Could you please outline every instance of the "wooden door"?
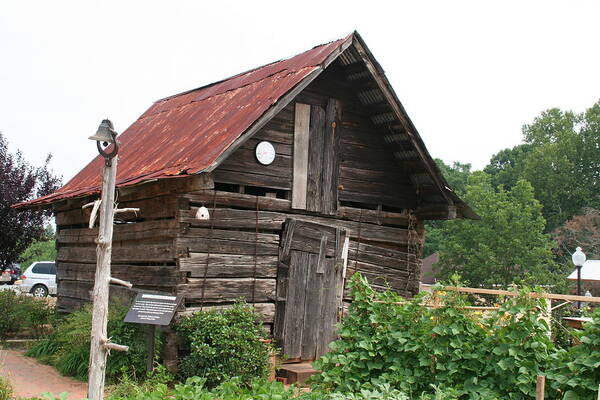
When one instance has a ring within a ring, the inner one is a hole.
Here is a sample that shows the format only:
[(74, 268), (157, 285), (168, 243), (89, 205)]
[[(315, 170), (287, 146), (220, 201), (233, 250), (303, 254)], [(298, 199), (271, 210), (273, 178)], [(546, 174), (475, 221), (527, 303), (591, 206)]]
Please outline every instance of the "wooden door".
[(348, 239), (345, 230), (330, 226), (288, 219), (282, 237), (280, 251), (280, 267), (278, 272), (277, 303), (275, 327), (275, 336), (284, 353), (289, 359), (300, 360), (314, 360), (326, 352), (330, 342), (336, 339), (335, 327), (341, 315), (345, 273), (348, 248)]

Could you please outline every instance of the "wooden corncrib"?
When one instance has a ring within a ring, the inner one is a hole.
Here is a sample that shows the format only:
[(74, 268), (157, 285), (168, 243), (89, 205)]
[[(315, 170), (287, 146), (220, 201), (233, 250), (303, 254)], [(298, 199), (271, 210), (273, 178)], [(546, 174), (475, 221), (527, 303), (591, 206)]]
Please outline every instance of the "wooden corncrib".
[[(185, 296), (180, 316), (194, 311), (228, 307), (241, 297), (253, 305), (284, 355), (293, 360), (312, 360), (323, 354), (335, 336), (335, 327), (350, 299), (346, 283), (353, 273), (361, 272), (375, 288), (389, 287), (408, 298), (419, 291), (421, 253), (424, 240), (424, 219), (478, 218), (448, 187), (379, 66), (357, 32), (342, 40), (316, 48), (292, 59), (301, 64), (297, 71), (312, 70), (264, 108), (264, 112), (228, 146), (220, 147), (210, 166), (190, 175), (179, 165), (180, 176), (119, 185), (116, 201), (119, 209), (140, 209), (117, 214), (112, 251), (112, 276), (132, 283), (134, 288), (163, 291)], [(81, 208), (98, 197), (89, 194), (77, 197), (64, 196), (50, 203), (56, 215), (57, 235), (58, 308), (68, 313), (90, 300), (95, 268), (97, 228), (88, 229), (90, 209)], [(160, 111), (151, 123), (162, 126), (175, 144), (163, 143), (167, 151), (178, 152), (189, 132), (170, 127), (171, 112)], [(137, 122), (123, 136), (121, 163), (145, 154), (127, 153), (129, 143), (152, 128), (141, 118), (144, 129), (136, 130)], [(219, 120), (224, 129), (195, 133), (209, 135), (216, 144), (231, 129), (235, 129), (235, 110), (229, 110), (227, 101), (214, 109), (230, 111), (233, 116)], [(222, 93), (199, 95), (185, 107), (200, 107), (205, 98), (231, 96), (249, 86), (239, 86)], [(174, 366), (177, 359), (176, 339), (168, 330), (164, 358)], [(258, 83), (250, 80), (262, 73), (261, 68), (247, 73), (249, 85), (258, 85), (271, 78), (276, 86), (275, 75), (264, 74)], [(272, 160), (262, 161), (256, 149), (263, 141), (273, 149)], [(159, 105), (165, 109), (180, 98), (193, 95), (194, 91), (162, 100)], [(202, 206), (208, 209), (209, 219), (199, 219), (197, 213)], [(306, 63), (327, 50), (315, 65)], [(218, 92), (218, 86), (196, 90)], [(119, 175), (120, 182), (137, 178)], [(134, 167), (127, 165), (121, 169), (123, 175)], [(258, 107), (259, 102), (249, 102), (247, 107)], [(277, 68), (277, 63), (262, 68)]]

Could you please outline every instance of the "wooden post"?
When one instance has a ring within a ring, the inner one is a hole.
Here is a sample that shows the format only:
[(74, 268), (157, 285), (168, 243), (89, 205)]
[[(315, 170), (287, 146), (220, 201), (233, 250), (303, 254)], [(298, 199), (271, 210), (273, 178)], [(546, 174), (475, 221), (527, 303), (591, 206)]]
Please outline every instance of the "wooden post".
[(105, 165), (103, 169), (101, 204), (99, 230), (97, 242), (97, 263), (93, 293), (93, 307), (88, 386), (88, 400), (102, 400), (104, 396), (104, 385), (107, 355), (107, 327), (110, 273), (114, 213), (115, 188), (117, 164), (117, 157), (115, 157), (109, 166)]
[(536, 389), (536, 400), (544, 400), (545, 396), (545, 376), (537, 376)]
[(147, 350), (146, 369), (148, 373), (152, 373), (154, 364), (155, 342), (155, 337), (156, 325), (148, 325), (147, 340)]

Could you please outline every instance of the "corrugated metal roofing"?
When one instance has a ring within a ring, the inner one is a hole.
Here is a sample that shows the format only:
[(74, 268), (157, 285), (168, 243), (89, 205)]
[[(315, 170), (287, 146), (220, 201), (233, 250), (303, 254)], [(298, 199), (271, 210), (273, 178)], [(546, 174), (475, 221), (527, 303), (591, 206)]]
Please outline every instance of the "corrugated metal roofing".
[[(288, 59), (272, 63), (207, 86), (189, 91), (157, 101), (136, 121), (117, 138), (120, 144), (117, 178), (117, 186), (122, 187), (150, 180), (198, 173), (210, 167), (224, 151), (228, 149), (245, 131), (285, 94), (291, 90), (316, 69), (347, 40), (351, 40), (351, 36), (319, 46)], [(99, 155), (57, 192), (16, 206), (44, 204), (67, 198), (89, 195), (99, 192), (103, 160)]]
[[(407, 172), (416, 186), (428, 185), (435, 191), (423, 197), (424, 203), (449, 205), (448, 211), (457, 204), (463, 218), (479, 218), (450, 188), (428, 152), (420, 136), (394, 92), (383, 71), (358, 34), (354, 32), (346, 37), (314, 48), (291, 58), (269, 64), (212, 84), (157, 101), (118, 138), (120, 145), (117, 186), (122, 187), (153, 180), (189, 175), (211, 170), (226, 157), (228, 149), (236, 143), (245, 132), (250, 132), (254, 123), (259, 127), (262, 120), (268, 119), (268, 109), (286, 106), (282, 98), (296, 87), (302, 88), (309, 83), (335, 59), (348, 68), (346, 79), (351, 82), (372, 76), (377, 87), (358, 91), (359, 100), (365, 105), (377, 105), (369, 117), (375, 125), (390, 130), (383, 136), (387, 142), (394, 145), (393, 154), (402, 163), (416, 162), (417, 167)], [(91, 195), (99, 192), (102, 159), (99, 155), (56, 193), (15, 206), (20, 207), (48, 204), (62, 199)], [(362, 68), (356, 68), (360, 63), (364, 63)]]

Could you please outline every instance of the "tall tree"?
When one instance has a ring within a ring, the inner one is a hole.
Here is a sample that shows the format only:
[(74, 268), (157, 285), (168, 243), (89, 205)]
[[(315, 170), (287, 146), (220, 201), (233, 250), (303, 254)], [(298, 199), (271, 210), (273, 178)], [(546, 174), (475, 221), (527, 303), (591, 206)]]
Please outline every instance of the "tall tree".
[(553, 244), (548, 235), (543, 233), (545, 224), (541, 211), (541, 205), (533, 196), (533, 189), (527, 181), (519, 180), (510, 191), (501, 187), (496, 191), (492, 185), (491, 177), (483, 172), (475, 172), (470, 176), (463, 199), (481, 216), (481, 221), (459, 220), (446, 221), (442, 229), (443, 240), (440, 244), (440, 260), (436, 267), (442, 280), (458, 272), (469, 284), (477, 286), (507, 285), (518, 282), (526, 282), (532, 284), (552, 284), (560, 280), (562, 273), (553, 262), (551, 249)]
[(525, 163), (525, 159), (532, 149), (532, 145), (528, 144), (521, 144), (512, 148), (502, 150), (493, 156), (489, 164), (482, 170), (491, 176), (493, 185), (496, 189), (501, 185), (506, 189), (512, 188), (523, 175), (523, 171)]
[(30, 210), (16, 211), (11, 205), (45, 195), (53, 192), (60, 186), (61, 180), (50, 171), (48, 165), (51, 159), (49, 154), (43, 166), (35, 167), (29, 164), (23, 157), (21, 152), (17, 151), (13, 154), (9, 153), (8, 144), (4, 137), (0, 132), (0, 227), (0, 267), (6, 267), (17, 261), (19, 256), (33, 241), (44, 236), (44, 228), (51, 214), (47, 211), (38, 211)]
[(543, 215), (547, 222), (547, 232), (553, 231), (571, 217), (582, 213), (585, 207), (600, 208), (600, 145), (600, 100), (587, 110), (579, 114), (554, 108), (541, 113), (531, 124), (524, 125), (523, 132), (525, 144), (509, 149), (503, 150), (494, 156), (485, 171), (493, 175), (493, 182), (496, 186), (503, 185), (507, 188), (511, 188), (518, 179), (525, 179), (531, 183), (535, 192), (535, 196), (543, 205)]
[[(445, 164), (441, 159), (435, 159), (436, 164), (451, 187), (459, 196), (463, 195), (466, 189), (468, 179), (471, 174), (471, 164), (465, 163), (461, 163), (456, 161), (449, 165)], [(424, 256), (428, 256), (438, 251), (441, 243), (444, 239), (441, 227), (447, 222), (442, 220), (443, 221), (428, 221), (425, 226), (426, 238), (424, 248)]]

